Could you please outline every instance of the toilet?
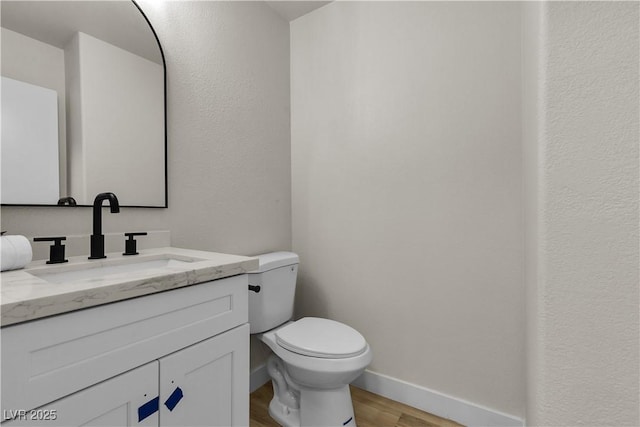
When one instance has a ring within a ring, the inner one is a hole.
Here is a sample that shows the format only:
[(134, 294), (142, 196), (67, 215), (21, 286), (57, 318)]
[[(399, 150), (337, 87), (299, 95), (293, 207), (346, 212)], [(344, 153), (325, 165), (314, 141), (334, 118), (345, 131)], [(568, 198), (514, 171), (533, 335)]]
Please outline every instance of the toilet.
[(364, 337), (356, 330), (339, 322), (323, 318), (307, 317), (292, 322), (295, 290), (299, 259), (294, 252), (275, 252), (257, 256), (259, 260), (259, 269), (249, 273), (249, 314), (250, 332), (267, 345), (273, 352), (267, 363), (267, 370), (272, 380), (274, 396), (269, 405), (270, 416), (283, 426), (356, 426), (349, 387), (349, 383), (356, 379), (372, 361), (372, 352)]

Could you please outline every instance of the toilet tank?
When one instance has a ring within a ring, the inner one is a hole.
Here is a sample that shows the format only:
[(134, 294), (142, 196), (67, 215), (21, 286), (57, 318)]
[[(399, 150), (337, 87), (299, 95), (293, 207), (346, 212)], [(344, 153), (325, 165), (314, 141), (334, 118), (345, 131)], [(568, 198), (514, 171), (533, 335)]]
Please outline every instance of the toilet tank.
[(295, 253), (287, 252), (275, 252), (256, 256), (259, 260), (259, 269), (248, 273), (249, 285), (260, 286), (260, 292), (249, 291), (249, 313), (250, 333), (260, 333), (274, 328), (290, 320), (293, 316), (295, 290), (299, 259)]

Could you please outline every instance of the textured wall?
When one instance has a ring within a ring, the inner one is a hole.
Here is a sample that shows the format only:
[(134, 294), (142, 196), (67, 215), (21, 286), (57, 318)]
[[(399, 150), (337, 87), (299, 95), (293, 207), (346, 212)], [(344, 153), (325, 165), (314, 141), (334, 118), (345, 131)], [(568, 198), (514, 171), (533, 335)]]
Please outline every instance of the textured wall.
[(255, 254), (268, 251), (289, 249), (291, 244), (289, 93), (289, 25), (263, 2), (157, 2), (150, 0), (142, 2), (164, 46), (168, 70), (169, 100), (169, 186), (172, 241), (175, 246), (242, 254)]
[(334, 2), (291, 23), (292, 111), (293, 249), (301, 255), (297, 314), (324, 316), (344, 322), (360, 330), (372, 346), (375, 358), (369, 369), (517, 416), (524, 416), (524, 293), (522, 266), (520, 83), (520, 11), (518, 3), (452, 2)]
[(543, 31), (538, 89), (540, 107), (536, 194), (527, 196), (537, 199), (536, 213), (538, 233), (532, 249), (537, 257), (537, 279), (527, 284), (537, 288), (530, 294), (536, 298), (529, 303), (530, 349), (528, 420), (531, 425), (639, 425), (640, 332), (639, 301), (639, 143), (640, 137), (639, 114), (639, 4), (635, 2), (550, 2), (539, 16)]

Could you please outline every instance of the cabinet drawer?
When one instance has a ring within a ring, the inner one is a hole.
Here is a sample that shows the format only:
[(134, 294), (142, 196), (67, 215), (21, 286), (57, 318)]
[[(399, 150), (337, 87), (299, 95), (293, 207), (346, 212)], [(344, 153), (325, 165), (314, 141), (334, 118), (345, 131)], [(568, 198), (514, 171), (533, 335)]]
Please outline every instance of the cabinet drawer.
[(157, 395), (159, 363), (155, 361), (51, 403), (41, 408), (23, 413), (16, 411), (2, 414), (4, 418), (12, 418), (12, 420), (2, 424), (5, 427), (56, 427), (93, 426), (112, 426), (125, 427), (129, 426), (146, 427), (157, 427), (159, 418), (157, 412), (152, 412), (143, 418), (139, 416), (138, 410)]
[(240, 275), (192, 286), (74, 312), (22, 324), (2, 328), (2, 409), (32, 409), (60, 398), (234, 327), (248, 321), (247, 302), (248, 275)]

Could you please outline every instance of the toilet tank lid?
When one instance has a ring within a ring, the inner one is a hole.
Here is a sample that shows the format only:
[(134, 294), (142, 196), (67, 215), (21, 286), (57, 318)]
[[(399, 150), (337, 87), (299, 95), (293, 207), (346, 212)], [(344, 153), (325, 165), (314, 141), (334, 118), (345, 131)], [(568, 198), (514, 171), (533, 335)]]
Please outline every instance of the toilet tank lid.
[(253, 256), (259, 260), (259, 268), (255, 270), (248, 273), (260, 273), (284, 266), (294, 265), (299, 263), (299, 258), (297, 254), (290, 252), (281, 251)]

